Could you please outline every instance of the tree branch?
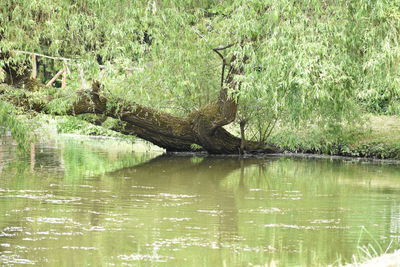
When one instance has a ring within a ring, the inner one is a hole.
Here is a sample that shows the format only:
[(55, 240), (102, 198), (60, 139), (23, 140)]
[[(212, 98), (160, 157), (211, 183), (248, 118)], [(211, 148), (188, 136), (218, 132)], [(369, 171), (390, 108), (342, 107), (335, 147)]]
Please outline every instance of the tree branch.
[(222, 59), (222, 63), (221, 80), (221, 91), (224, 85), (225, 73), (225, 67), (227, 64), (225, 58), (220, 51), (224, 50), (233, 46), (235, 44), (233, 43), (220, 47), (215, 48), (211, 49), (216, 53), (219, 55), (218, 56)]
[(236, 44), (234, 43), (232, 43), (221, 47), (215, 48), (212, 49), (215, 51), (219, 51), (224, 50), (233, 46), (234, 45)]

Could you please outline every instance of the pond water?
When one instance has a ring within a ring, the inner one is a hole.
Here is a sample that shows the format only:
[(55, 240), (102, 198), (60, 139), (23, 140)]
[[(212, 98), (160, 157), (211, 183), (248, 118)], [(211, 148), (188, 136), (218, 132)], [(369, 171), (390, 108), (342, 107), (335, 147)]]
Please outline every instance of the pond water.
[(275, 266), (321, 266), (351, 260), (351, 256), (359, 252), (358, 246), (370, 244), (377, 250), (384, 249), (391, 243), (392, 248), (398, 247), (400, 239), (400, 166), (394, 164), (358, 163), (353, 161), (275, 157), (259, 159), (175, 156), (168, 156), (150, 147), (132, 145), (109, 140), (98, 140), (65, 138), (44, 144), (37, 144), (30, 155), (19, 155), (12, 145), (0, 144), (0, 262), (6, 265), (35, 264), (53, 266), (150, 266), (247, 266), (252, 265)]

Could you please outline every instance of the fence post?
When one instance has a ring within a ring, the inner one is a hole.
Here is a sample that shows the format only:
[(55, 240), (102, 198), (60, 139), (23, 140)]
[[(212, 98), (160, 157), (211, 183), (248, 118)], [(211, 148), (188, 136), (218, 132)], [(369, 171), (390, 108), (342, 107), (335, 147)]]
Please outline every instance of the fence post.
[(36, 55), (34, 54), (32, 54), (32, 70), (31, 77), (32, 79), (36, 79), (37, 77), (37, 66)]

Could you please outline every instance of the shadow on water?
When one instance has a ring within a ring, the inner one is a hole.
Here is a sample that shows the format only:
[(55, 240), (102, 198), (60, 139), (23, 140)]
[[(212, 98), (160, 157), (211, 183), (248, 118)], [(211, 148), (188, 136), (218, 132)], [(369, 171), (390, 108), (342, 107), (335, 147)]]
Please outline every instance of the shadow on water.
[(171, 155), (160, 155), (146, 162), (130, 167), (121, 169), (113, 172), (107, 173), (107, 175), (117, 177), (133, 177), (142, 181), (146, 181), (150, 183), (155, 180), (161, 182), (170, 183), (176, 180), (176, 182), (194, 184), (200, 179), (206, 179), (213, 184), (217, 184), (228, 176), (234, 171), (242, 169), (255, 164), (265, 163), (265, 160), (253, 159), (227, 158), (203, 157), (183, 157)]
[(204, 197), (201, 201), (208, 202), (200, 212), (213, 215), (219, 219), (217, 223), (218, 229), (217, 233), (219, 242), (231, 241), (239, 238), (238, 229), (238, 209), (236, 203), (235, 195), (228, 189), (221, 187), (221, 183), (236, 171), (240, 171), (239, 179), (243, 184), (244, 178), (244, 169), (249, 166), (262, 163), (265, 164), (266, 160), (252, 159), (226, 158), (204, 157), (187, 157), (168, 155), (161, 155), (146, 162), (130, 167), (107, 173), (107, 176), (117, 179), (125, 179), (123, 190), (125, 191), (124, 195), (129, 198), (131, 196), (132, 188), (154, 188), (159, 194), (167, 196), (169, 194), (173, 197), (187, 196)]

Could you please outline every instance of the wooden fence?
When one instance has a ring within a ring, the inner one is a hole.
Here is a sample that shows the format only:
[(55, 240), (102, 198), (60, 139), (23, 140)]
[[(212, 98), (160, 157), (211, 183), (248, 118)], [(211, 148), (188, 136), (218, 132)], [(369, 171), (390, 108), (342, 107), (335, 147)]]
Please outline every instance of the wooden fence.
[(67, 84), (67, 76), (69, 73), (68, 62), (72, 62), (72, 59), (61, 57), (54, 57), (42, 54), (24, 51), (18, 50), (12, 50), (13, 53), (30, 55), (31, 56), (32, 68), (31, 78), (36, 79), (38, 74), (37, 59), (39, 57), (41, 57), (54, 60), (62, 61), (63, 63), (63, 68), (52, 77), (46, 84), (47, 86), (51, 86), (60, 76), (62, 76), (61, 81), (61, 88), (65, 88)]
[[(67, 86), (67, 77), (70, 72), (68, 65), (78, 65), (79, 77), (82, 88), (87, 88), (88, 84), (84, 76), (84, 71), (82, 67), (77, 64), (76, 60), (70, 58), (60, 57), (55, 57), (37, 53), (25, 51), (17, 50), (13, 50), (10, 52), (18, 54), (23, 54), (31, 56), (32, 67), (31, 78), (36, 79), (38, 75), (37, 57), (41, 57), (54, 60), (63, 62), (63, 68), (58, 71), (45, 85), (49, 86), (53, 85), (55, 81), (61, 77), (61, 87), (64, 88)], [(132, 74), (134, 71), (143, 70), (143, 68), (137, 67), (125, 67), (121, 69), (123, 69), (126, 74)], [(99, 65), (100, 72), (101, 76), (104, 75), (107, 68), (105, 65)], [(149, 63), (145, 65), (150, 68), (153, 64)], [(2, 70), (0, 67), (0, 73)]]

